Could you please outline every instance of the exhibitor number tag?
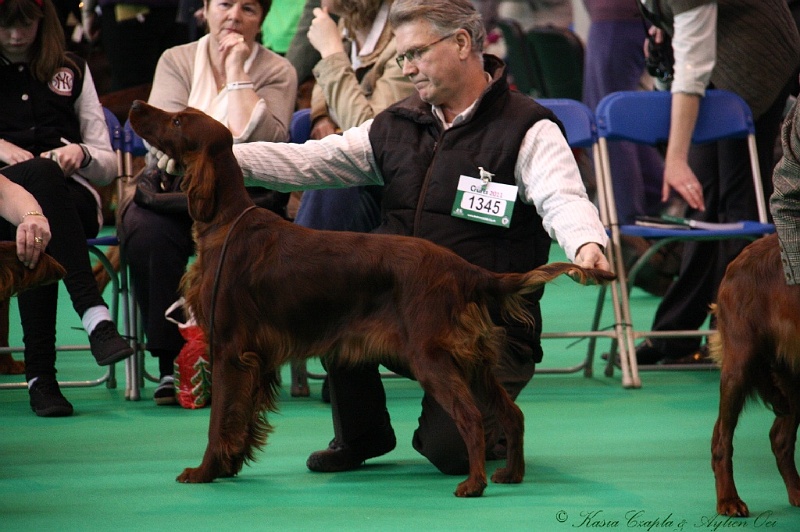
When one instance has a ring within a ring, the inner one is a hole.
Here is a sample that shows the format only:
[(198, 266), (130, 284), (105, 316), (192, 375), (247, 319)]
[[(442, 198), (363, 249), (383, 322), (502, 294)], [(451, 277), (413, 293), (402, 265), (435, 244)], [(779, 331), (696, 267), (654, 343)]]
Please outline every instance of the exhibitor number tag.
[(462, 175), (459, 180), (455, 199), (452, 211), (452, 216), (496, 226), (509, 227), (513, 210), (517, 196), (518, 187)]

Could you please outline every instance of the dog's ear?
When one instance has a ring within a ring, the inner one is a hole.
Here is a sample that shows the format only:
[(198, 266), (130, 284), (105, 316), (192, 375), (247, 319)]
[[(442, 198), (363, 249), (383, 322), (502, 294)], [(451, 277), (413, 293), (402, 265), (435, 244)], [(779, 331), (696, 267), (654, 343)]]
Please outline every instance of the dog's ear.
[(184, 190), (188, 197), (188, 205), (189, 213), (193, 220), (204, 222), (211, 221), (216, 211), (216, 188), (214, 164), (207, 153), (199, 152), (188, 161), (186, 172), (183, 178)]

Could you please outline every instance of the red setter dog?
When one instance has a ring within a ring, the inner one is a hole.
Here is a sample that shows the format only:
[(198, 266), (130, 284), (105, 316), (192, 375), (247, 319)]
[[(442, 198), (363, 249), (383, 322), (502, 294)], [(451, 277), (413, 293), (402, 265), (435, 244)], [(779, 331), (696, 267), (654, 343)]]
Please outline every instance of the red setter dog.
[(184, 279), (184, 294), (211, 347), (213, 394), (208, 445), (200, 467), (187, 469), (176, 478), (182, 482), (208, 482), (218, 477), (234, 476), (264, 443), (271, 429), (264, 412), (276, 410), (279, 367), (292, 357), (308, 357), (337, 352), (337, 363), (352, 364), (370, 360), (391, 360), (407, 365), (425, 390), (449, 411), (468, 447), (470, 476), (456, 488), (456, 496), (480, 496), (486, 486), (483, 420), (471, 390), (482, 390), (508, 439), (508, 464), (493, 474), (494, 483), (520, 483), (524, 475), (523, 415), (492, 374), (502, 346), (502, 330), (492, 323), (487, 307), (496, 304), (512, 317), (531, 323), (521, 297), (566, 272), (582, 281), (608, 282), (614, 274), (558, 262), (527, 273), (502, 275), (489, 272), (428, 241), (409, 237), (309, 230), (286, 221), (265, 209), (254, 209), (243, 185), (242, 173), (232, 153), (232, 134), (222, 125), (194, 108), (171, 114), (137, 101), (129, 113), (133, 129), (150, 143), (182, 163), (186, 170), (181, 185), (189, 197), (189, 211), (193, 219), (198, 258)]
[(717, 512), (721, 515), (745, 517), (749, 515), (748, 507), (739, 497), (733, 478), (733, 434), (745, 402), (757, 395), (774, 411), (776, 418), (770, 431), (772, 450), (786, 486), (790, 504), (800, 507), (800, 481), (794, 459), (797, 431), (800, 420), (800, 286), (788, 286), (784, 279), (777, 235), (770, 235), (752, 243), (729, 265), (719, 289), (718, 300), (713, 310), (716, 315), (718, 332), (711, 339), (712, 354), (721, 366), (719, 415), (714, 428), (712, 440), (712, 467), (716, 478)]
[[(16, 243), (9, 241), (0, 241), (0, 336), (4, 341), (4, 345), (8, 345), (8, 300), (15, 294), (34, 287), (58, 281), (64, 277), (65, 271), (57, 261), (47, 254), (42, 254), (39, 261), (34, 269), (27, 268), (18, 258), (16, 251)], [(0, 354), (0, 374), (19, 374), (24, 373), (24, 363), (13, 359), (11, 354)]]

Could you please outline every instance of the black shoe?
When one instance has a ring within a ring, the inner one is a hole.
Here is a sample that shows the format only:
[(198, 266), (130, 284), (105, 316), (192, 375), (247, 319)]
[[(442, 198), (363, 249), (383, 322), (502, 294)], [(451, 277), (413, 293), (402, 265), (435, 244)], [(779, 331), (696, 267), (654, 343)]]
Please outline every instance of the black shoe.
[(654, 365), (659, 363), (664, 359), (668, 358), (666, 354), (654, 347), (650, 340), (646, 340), (636, 347), (636, 357), (639, 365)]
[(393, 430), (390, 428), (381, 436), (380, 441), (356, 448), (340, 442), (335, 439), (331, 441), (327, 449), (312, 453), (307, 460), (308, 469), (315, 472), (339, 472), (353, 470), (361, 466), (365, 460), (383, 455), (394, 449), (396, 445), (396, 438)]
[(96, 360), (98, 365), (105, 366), (118, 362), (133, 355), (133, 350), (129, 344), (119, 333), (114, 323), (108, 320), (104, 320), (97, 325), (89, 336), (91, 351)]
[(63, 417), (73, 415), (73, 407), (63, 395), (55, 378), (49, 376), (47, 377), (38, 377), (33, 380), (33, 384), (29, 386), (30, 404), (32, 409), (39, 417)]
[(161, 378), (159, 384), (154, 393), (153, 397), (156, 404), (160, 406), (171, 405), (177, 404), (174, 378), (172, 375), (168, 375)]

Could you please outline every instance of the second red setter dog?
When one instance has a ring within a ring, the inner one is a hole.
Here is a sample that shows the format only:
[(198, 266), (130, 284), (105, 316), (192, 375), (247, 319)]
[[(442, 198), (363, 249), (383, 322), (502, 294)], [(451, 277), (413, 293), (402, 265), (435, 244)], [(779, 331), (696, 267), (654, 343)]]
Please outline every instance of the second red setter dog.
[[(31, 269), (25, 266), (18, 258), (16, 251), (16, 243), (11, 241), (0, 241), (0, 307), (0, 320), (4, 320), (0, 325), (3, 330), (0, 334), (6, 340), (5, 345), (7, 345), (8, 332), (8, 299), (15, 294), (37, 286), (56, 282), (64, 277), (65, 271), (57, 261), (47, 254), (42, 254), (35, 268)], [(11, 354), (0, 354), (0, 374), (19, 374), (24, 373), (24, 363), (13, 359)]]
[(714, 428), (712, 440), (712, 465), (716, 481), (717, 511), (720, 515), (745, 517), (749, 515), (749, 509), (739, 496), (733, 478), (733, 435), (740, 414), (746, 401), (757, 396), (774, 411), (776, 417), (769, 434), (778, 469), (785, 483), (790, 504), (800, 507), (800, 481), (794, 460), (797, 431), (800, 420), (800, 286), (788, 286), (784, 279), (777, 235), (772, 235), (751, 243), (728, 267), (720, 286), (715, 309), (718, 333), (711, 339), (712, 354), (721, 365), (719, 415)]
[(177, 479), (183, 482), (206, 482), (235, 475), (264, 443), (271, 429), (264, 412), (276, 410), (279, 367), (292, 357), (310, 357), (336, 352), (338, 364), (390, 359), (408, 366), (424, 389), (448, 410), (467, 446), (470, 465), (469, 477), (457, 486), (456, 496), (480, 496), (486, 487), (484, 430), (472, 390), (481, 389), (509, 441), (507, 465), (494, 473), (492, 480), (499, 483), (521, 483), (525, 467), (523, 453), (523, 415), (492, 374), (503, 344), (503, 331), (492, 323), (487, 307), (497, 305), (511, 317), (531, 323), (521, 298), (564, 272), (583, 281), (609, 281), (614, 275), (601, 270), (585, 270), (572, 264), (556, 263), (522, 274), (495, 274), (468, 263), (451, 252), (428, 241), (408, 237), (308, 230), (286, 221), (266, 209), (254, 209), (243, 185), (242, 173), (232, 153), (232, 134), (222, 125), (194, 108), (170, 114), (137, 101), (130, 111), (130, 121), (138, 135), (185, 165), (182, 187), (188, 194), (198, 256), (183, 282), (186, 298), (199, 324), (211, 341), (213, 395), (208, 445), (200, 467), (186, 469)]
[(39, 261), (33, 269), (26, 267), (19, 259), (16, 252), (16, 243), (9, 241), (0, 241), (0, 300), (5, 300), (18, 293), (39, 286), (57, 282), (65, 276), (65, 270), (55, 259), (44, 253), (40, 255)]

